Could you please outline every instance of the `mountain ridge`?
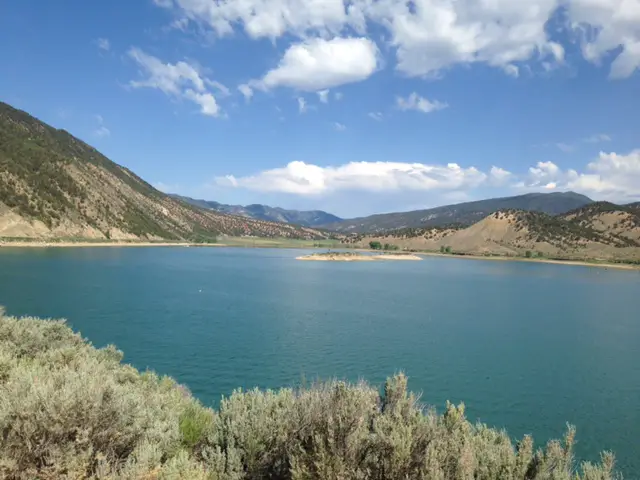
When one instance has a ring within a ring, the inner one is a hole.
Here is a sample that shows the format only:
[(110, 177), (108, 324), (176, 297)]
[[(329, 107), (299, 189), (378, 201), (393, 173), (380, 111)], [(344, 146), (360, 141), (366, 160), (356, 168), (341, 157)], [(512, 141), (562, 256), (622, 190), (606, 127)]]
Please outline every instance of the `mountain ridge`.
[(322, 228), (344, 233), (372, 233), (401, 228), (408, 228), (417, 227), (421, 228), (446, 226), (452, 224), (470, 225), (499, 210), (513, 209), (531, 211), (536, 211), (553, 215), (567, 212), (593, 202), (589, 197), (573, 192), (554, 192), (550, 193), (531, 193), (517, 196), (494, 198), (436, 207), (428, 209), (405, 212), (396, 212), (344, 220), (336, 223), (321, 225)]
[(65, 131), (51, 126), (20, 110), (0, 101), (0, 237), (43, 238), (74, 238), (128, 240), (212, 241), (219, 235), (303, 238), (308, 239), (325, 238), (326, 234), (309, 228), (228, 215), (200, 208), (172, 198), (156, 189), (130, 170), (113, 162), (93, 147)]
[(176, 194), (168, 194), (172, 197), (202, 208), (209, 209), (224, 213), (262, 220), (280, 222), (294, 224), (309, 227), (318, 227), (325, 224), (343, 221), (343, 219), (327, 212), (320, 210), (300, 210), (286, 209), (279, 207), (272, 207), (264, 204), (234, 205), (225, 204), (214, 201), (202, 200)]

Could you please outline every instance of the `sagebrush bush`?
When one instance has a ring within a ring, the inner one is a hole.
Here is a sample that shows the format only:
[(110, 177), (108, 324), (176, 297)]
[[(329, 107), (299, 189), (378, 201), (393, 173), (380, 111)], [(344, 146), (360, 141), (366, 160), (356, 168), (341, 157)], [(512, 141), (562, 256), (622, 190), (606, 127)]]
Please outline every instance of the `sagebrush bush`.
[(113, 347), (96, 349), (60, 321), (7, 317), (0, 311), (0, 478), (11, 480), (41, 479), (152, 480), (156, 479), (223, 480), (262, 479), (402, 480), (406, 479), (453, 480), (477, 479), (602, 480), (621, 478), (615, 473), (613, 455), (605, 452), (599, 465), (584, 463), (577, 469), (573, 456), (575, 430), (570, 426), (563, 441), (550, 441), (544, 450), (535, 450), (532, 438), (527, 436), (514, 445), (506, 433), (466, 420), (463, 405), (448, 404), (443, 415), (422, 407), (417, 397), (407, 391), (407, 378), (400, 373), (387, 381), (383, 394), (363, 383), (328, 382), (300, 390), (260, 391), (236, 392), (222, 400), (218, 412), (204, 406), (173, 380), (121, 364), (122, 354)]

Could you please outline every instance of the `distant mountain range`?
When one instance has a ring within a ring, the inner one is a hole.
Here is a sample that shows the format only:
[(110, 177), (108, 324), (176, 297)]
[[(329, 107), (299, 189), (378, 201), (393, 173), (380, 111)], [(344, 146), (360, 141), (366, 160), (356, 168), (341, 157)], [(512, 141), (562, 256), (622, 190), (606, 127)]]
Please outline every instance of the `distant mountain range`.
[(201, 200), (175, 194), (171, 194), (171, 196), (191, 204), (198, 207), (217, 211), (218, 212), (247, 217), (262, 220), (280, 222), (293, 224), (310, 227), (315, 227), (331, 223), (342, 222), (341, 218), (323, 211), (316, 210), (312, 211), (305, 211), (291, 210), (259, 204), (252, 204), (247, 206), (222, 204), (214, 201)]
[(228, 215), (209, 209), (200, 208), (173, 198), (159, 191), (127, 169), (111, 161), (95, 149), (67, 132), (45, 124), (27, 113), (0, 102), (0, 237), (101, 239), (124, 240), (175, 240), (208, 241), (219, 235), (301, 238), (308, 239), (324, 238), (326, 234), (306, 227)]
[(583, 195), (572, 192), (555, 192), (553, 193), (534, 193), (516, 196), (483, 200), (414, 211), (372, 215), (367, 217), (349, 219), (327, 224), (317, 225), (330, 230), (346, 233), (372, 233), (404, 228), (421, 227), (434, 227), (455, 224), (466, 226), (473, 224), (493, 213), (502, 210), (513, 210), (532, 211), (554, 215), (561, 214), (592, 203), (591, 199)]

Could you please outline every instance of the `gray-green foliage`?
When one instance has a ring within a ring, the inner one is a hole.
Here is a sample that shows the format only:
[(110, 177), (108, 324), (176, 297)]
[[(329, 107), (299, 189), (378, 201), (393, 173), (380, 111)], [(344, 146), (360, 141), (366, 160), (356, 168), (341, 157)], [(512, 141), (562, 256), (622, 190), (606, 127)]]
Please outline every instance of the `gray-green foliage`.
[(237, 391), (222, 401), (218, 412), (203, 406), (173, 380), (121, 364), (122, 354), (113, 347), (97, 350), (61, 322), (4, 316), (0, 308), (0, 436), (0, 479), (188, 479), (231, 480), (271, 478), (288, 480), (337, 479), (399, 480), (404, 479), (454, 480), (473, 479), (602, 480), (615, 479), (613, 455), (605, 453), (599, 465), (584, 464), (577, 470), (573, 457), (574, 429), (570, 427), (564, 441), (551, 441), (544, 450), (535, 451), (532, 439), (527, 436), (515, 445), (505, 432), (470, 423), (464, 416), (464, 405), (447, 404), (444, 415), (423, 408), (416, 397), (407, 391), (407, 378), (400, 373), (387, 381), (383, 394), (363, 383), (354, 385), (339, 381), (317, 384), (308, 389), (269, 391)]

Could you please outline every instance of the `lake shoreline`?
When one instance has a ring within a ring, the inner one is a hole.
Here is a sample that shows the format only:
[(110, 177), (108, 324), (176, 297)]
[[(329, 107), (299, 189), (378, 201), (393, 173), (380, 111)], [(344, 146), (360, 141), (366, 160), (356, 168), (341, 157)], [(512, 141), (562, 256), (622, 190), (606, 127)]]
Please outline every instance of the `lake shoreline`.
[[(253, 246), (216, 243), (164, 242), (133, 242), (105, 241), (97, 242), (77, 241), (35, 241), (31, 240), (21, 241), (0, 241), (0, 248), (89, 248), (94, 247), (98, 248), (141, 247), (218, 247), (241, 248), (279, 248), (302, 249), (313, 249), (309, 247), (303, 247), (289, 246), (279, 247), (271, 245), (257, 245)], [(512, 261), (532, 263), (541, 263), (561, 265), (606, 268), (610, 268), (622, 270), (640, 270), (640, 265), (625, 263), (598, 262), (586, 260), (558, 260), (552, 259), (497, 256), (443, 254), (436, 252), (411, 252), (417, 256), (427, 256), (431, 257), (494, 261)], [(360, 248), (354, 249), (344, 248), (348, 250), (371, 252), (377, 252), (373, 250)], [(320, 260), (316, 259), (297, 257), (298, 260)], [(379, 258), (383, 260), (392, 258)], [(337, 262), (346, 260), (333, 260)], [(325, 259), (319, 259), (326, 261), (332, 261)]]
[(23, 241), (4, 242), (0, 241), (0, 248), (4, 247), (11, 248), (76, 248), (105, 247), (227, 247), (228, 245), (218, 243), (214, 244), (207, 244), (180, 242), (95, 242), (52, 241), (50, 242), (36, 241)]
[(466, 255), (444, 254), (433, 252), (418, 252), (417, 255), (422, 255), (434, 257), (457, 259), (479, 260), (492, 261), (511, 261), (527, 263), (540, 263), (561, 265), (576, 266), (619, 269), (624, 270), (640, 270), (640, 266), (638, 265), (623, 263), (609, 263), (605, 262), (601, 263), (592, 262), (588, 260), (561, 260), (538, 258), (527, 258), (500, 256)]

